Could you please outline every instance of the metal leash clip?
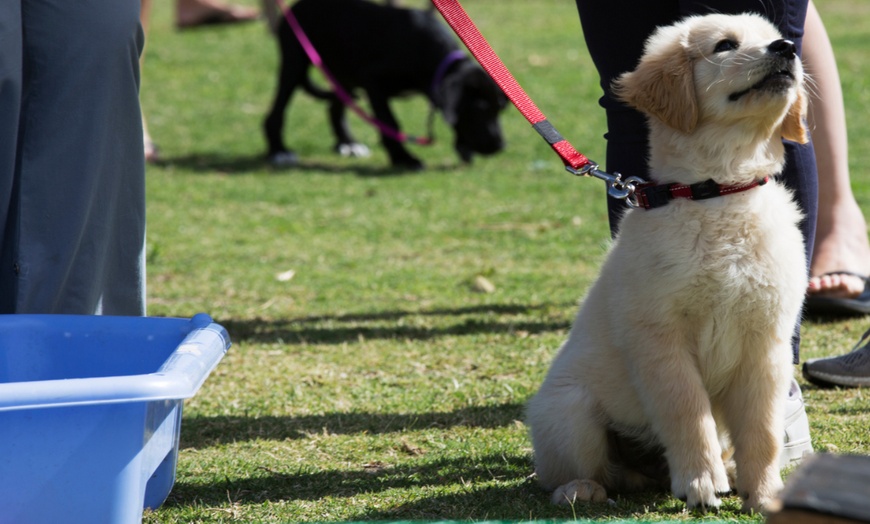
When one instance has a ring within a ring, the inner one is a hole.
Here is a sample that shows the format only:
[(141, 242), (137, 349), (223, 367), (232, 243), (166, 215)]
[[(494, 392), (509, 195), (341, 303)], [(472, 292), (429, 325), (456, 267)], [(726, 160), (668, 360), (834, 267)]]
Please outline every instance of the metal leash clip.
[(624, 200), (631, 207), (640, 207), (635, 197), (635, 192), (637, 185), (646, 182), (642, 179), (635, 176), (631, 176), (624, 180), (621, 174), (617, 172), (611, 174), (600, 170), (598, 164), (590, 163), (579, 169), (575, 169), (570, 166), (566, 166), (566, 170), (571, 173), (578, 176), (592, 176), (607, 182), (607, 192), (610, 197)]

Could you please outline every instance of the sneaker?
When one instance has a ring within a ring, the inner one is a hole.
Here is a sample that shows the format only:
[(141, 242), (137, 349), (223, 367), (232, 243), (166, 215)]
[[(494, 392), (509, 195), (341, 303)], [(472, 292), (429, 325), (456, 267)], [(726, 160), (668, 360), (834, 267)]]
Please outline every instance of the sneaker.
[(780, 469), (799, 464), (804, 456), (813, 453), (809, 425), (800, 388), (796, 381), (792, 379), (788, 397), (786, 401), (786, 411), (784, 445), (780, 457)]
[(840, 356), (807, 360), (802, 367), (803, 376), (809, 381), (821, 387), (842, 386), (847, 387), (870, 387), (870, 329), (861, 338), (851, 352)]

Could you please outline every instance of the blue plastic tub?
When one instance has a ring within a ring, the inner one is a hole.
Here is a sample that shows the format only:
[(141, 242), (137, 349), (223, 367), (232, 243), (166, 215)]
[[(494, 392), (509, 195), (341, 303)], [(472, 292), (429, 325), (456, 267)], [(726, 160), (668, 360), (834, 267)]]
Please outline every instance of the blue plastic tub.
[(143, 508), (161, 506), (174, 484), (183, 401), (194, 395), (231, 345), (226, 330), (203, 313), (188, 319), (169, 318), (47, 315), (0, 315), (0, 524), (63, 523), (141, 523)]

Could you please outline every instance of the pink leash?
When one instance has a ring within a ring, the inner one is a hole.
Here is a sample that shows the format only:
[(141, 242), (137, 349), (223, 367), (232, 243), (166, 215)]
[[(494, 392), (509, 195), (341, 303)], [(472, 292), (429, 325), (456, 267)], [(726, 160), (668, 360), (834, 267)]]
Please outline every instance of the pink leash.
[(307, 36), (290, 8), (284, 8), (280, 0), (275, 0), (278, 7), (284, 14), (285, 19), (313, 64), (323, 72), (336, 95), (343, 103), (364, 120), (376, 128), (383, 134), (399, 142), (410, 142), (422, 145), (429, 145), (434, 141), (429, 137), (417, 137), (406, 134), (387, 125), (366, 112), (356, 103), (348, 92), (340, 85), (335, 77), (324, 64), (320, 56)]

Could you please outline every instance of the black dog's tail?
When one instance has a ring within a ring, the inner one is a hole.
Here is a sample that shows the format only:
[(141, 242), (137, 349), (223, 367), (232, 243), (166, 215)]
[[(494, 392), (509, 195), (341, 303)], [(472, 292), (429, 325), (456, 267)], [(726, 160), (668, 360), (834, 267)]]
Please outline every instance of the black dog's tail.
[[(322, 100), (326, 100), (333, 103), (341, 103), (342, 101), (334, 91), (321, 87), (313, 82), (310, 75), (306, 73), (304, 81), (302, 79), (302, 88), (307, 93), (315, 98)], [(356, 95), (354, 93), (350, 93), (351, 98), (356, 99)]]
[(335, 92), (321, 87), (315, 84), (307, 73), (301, 85), (306, 92), (313, 97), (318, 99), (330, 101), (339, 101), (339, 99)]

